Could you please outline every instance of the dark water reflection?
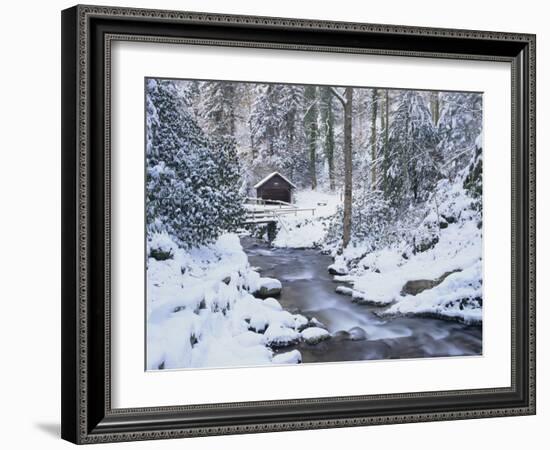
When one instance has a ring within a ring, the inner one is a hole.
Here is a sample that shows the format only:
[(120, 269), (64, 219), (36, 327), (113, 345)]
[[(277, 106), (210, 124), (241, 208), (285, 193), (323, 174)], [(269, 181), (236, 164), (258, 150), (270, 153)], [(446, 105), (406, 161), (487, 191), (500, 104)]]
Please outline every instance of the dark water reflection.
[(326, 270), (332, 261), (330, 257), (312, 249), (274, 249), (264, 243), (248, 237), (243, 237), (241, 241), (252, 265), (260, 268), (262, 276), (274, 277), (282, 282), (283, 290), (279, 300), (283, 307), (290, 312), (299, 312), (309, 317), (314, 317), (323, 322), (331, 333), (349, 330), (354, 327), (359, 327), (366, 331), (368, 340), (353, 341), (337, 336), (316, 345), (301, 343), (298, 347), (302, 354), (304, 362), (327, 362), (381, 359), (479, 355), (482, 351), (482, 331), (480, 326), (469, 326), (437, 319), (408, 317), (388, 319), (381, 319), (373, 313), (379, 308), (373, 306), (359, 305), (351, 302), (351, 298), (335, 293), (336, 284)]

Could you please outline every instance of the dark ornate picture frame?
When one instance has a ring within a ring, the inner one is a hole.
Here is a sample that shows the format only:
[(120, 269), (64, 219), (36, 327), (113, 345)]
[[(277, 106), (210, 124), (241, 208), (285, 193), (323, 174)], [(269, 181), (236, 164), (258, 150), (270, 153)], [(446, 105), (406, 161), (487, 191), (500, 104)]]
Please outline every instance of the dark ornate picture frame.
[[(535, 35), (523, 34), (243, 16), (91, 6), (76, 6), (62, 12), (62, 437), (76, 444), (352, 426), (535, 414)], [(111, 44), (115, 41), (136, 41), (351, 53), (507, 62), (511, 64), (512, 206), (512, 292), (511, 387), (393, 394), (127, 409), (113, 409), (111, 405), (110, 237), (110, 84)]]

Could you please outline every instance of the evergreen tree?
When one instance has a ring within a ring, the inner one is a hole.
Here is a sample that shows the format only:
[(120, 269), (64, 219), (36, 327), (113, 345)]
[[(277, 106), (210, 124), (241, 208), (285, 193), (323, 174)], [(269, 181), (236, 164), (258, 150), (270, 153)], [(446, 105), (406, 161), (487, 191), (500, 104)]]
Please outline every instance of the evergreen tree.
[(483, 164), (482, 151), (481, 134), (476, 140), (475, 145), (474, 143), (475, 150), (466, 169), (464, 171), (464, 177), (463, 186), (468, 192), (473, 199), (472, 205), (477, 211), (481, 212), (482, 206), (482, 176)]
[(202, 115), (206, 123), (206, 130), (209, 136), (222, 139), (232, 139), (235, 135), (235, 99), (236, 84), (232, 82), (202, 82), (200, 87), (202, 99)]
[(266, 85), (258, 85), (255, 90), (256, 97), (252, 106), (252, 112), (249, 121), (253, 145), (258, 149), (258, 155), (262, 158), (271, 158), (275, 156), (276, 151), (280, 149), (282, 144), (279, 138), (279, 127), (282, 120), (283, 113), (280, 101), (280, 86), (271, 84)]
[(335, 147), (334, 124), (333, 98), (329, 87), (321, 87), (321, 106), (320, 110), (321, 114), (321, 124), (323, 135), (323, 143), (324, 155), (326, 159), (328, 168), (329, 187), (332, 192), (335, 188)]
[(431, 114), (420, 92), (409, 90), (400, 92), (396, 100), (397, 106), (392, 122), (389, 135), (390, 164), (388, 170), (388, 192), (393, 204), (397, 206), (403, 206), (425, 200), (440, 176), (439, 167), (441, 159), (437, 150), (438, 136), (432, 120)]
[(389, 187), (388, 176), (390, 164), (389, 149), (389, 140), (390, 118), (390, 100), (389, 89), (385, 89), (384, 100), (384, 105), (382, 117), (383, 139), (383, 145), (381, 166), (382, 180), (382, 190), (386, 199), (389, 197)]
[(441, 140), (439, 147), (445, 161), (444, 172), (449, 179), (453, 179), (465, 164), (468, 164), (476, 148), (476, 140), (481, 133), (482, 123), (482, 95), (474, 93), (464, 93), (449, 92), (440, 94), (442, 110), (437, 130)]
[(372, 89), (371, 104), (370, 103), (371, 119), (370, 146), (371, 150), (371, 158), (370, 162), (371, 168), (371, 188), (373, 191), (377, 189), (376, 166), (376, 162), (378, 153), (377, 148), (378, 143), (377, 136), (377, 124), (378, 102), (378, 90), (376, 89)]
[(290, 85), (282, 85), (280, 94), (281, 108), (281, 115), (282, 119), (279, 130), (279, 137), (285, 143), (279, 147), (279, 161), (282, 171), (291, 179), (297, 182), (302, 182), (300, 174), (304, 172), (304, 130), (300, 118), (303, 102), (304, 104), (304, 90), (302, 86)]
[(189, 248), (214, 241), (222, 232), (234, 230), (242, 221), (244, 214), (241, 197), (238, 192), (239, 186), (239, 168), (235, 145), (231, 142), (208, 139), (197, 124), (181, 96), (177, 84), (173, 81), (149, 79), (146, 85), (146, 103), (147, 113), (146, 132), (147, 142), (146, 146), (147, 168), (146, 180), (147, 190), (147, 233), (166, 231), (183, 247)]
[(314, 191), (317, 187), (317, 156), (318, 122), (318, 109), (317, 105), (318, 101), (317, 96), (317, 86), (309, 85), (305, 87), (304, 99), (305, 103), (304, 120), (304, 124), (309, 152), (310, 163), (309, 168), (311, 184), (311, 187)]

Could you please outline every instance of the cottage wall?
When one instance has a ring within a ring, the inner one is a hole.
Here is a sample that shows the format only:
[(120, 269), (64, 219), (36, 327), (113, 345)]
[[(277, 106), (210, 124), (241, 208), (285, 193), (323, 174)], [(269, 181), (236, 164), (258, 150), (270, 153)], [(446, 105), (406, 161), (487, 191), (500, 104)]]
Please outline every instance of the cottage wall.
[(292, 186), (279, 175), (275, 175), (272, 177), (263, 184), (257, 188), (257, 197), (267, 200), (277, 200), (292, 203)]

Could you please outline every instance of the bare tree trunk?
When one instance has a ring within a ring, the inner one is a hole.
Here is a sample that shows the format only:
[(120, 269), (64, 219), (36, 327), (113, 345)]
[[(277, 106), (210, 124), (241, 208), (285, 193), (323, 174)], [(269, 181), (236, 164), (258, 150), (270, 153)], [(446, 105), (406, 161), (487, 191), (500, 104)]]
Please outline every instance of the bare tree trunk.
[(330, 190), (334, 192), (335, 186), (334, 161), (334, 149), (335, 145), (334, 138), (334, 116), (332, 102), (332, 93), (328, 87), (324, 87), (322, 93), (321, 124), (322, 122), (324, 140), (323, 141), (325, 157), (328, 163), (329, 181)]
[(344, 111), (344, 167), (345, 171), (344, 184), (344, 200), (343, 223), (343, 248), (347, 247), (350, 241), (351, 237), (352, 207), (352, 113), (353, 91), (352, 87), (346, 87), (344, 94), (345, 98)]
[(387, 198), (388, 182), (388, 177), (387, 173), (389, 164), (389, 130), (390, 126), (389, 107), (389, 89), (385, 89), (385, 102), (384, 109), (385, 107), (384, 120), (385, 125), (384, 128), (384, 139), (383, 162), (382, 166), (383, 172), (383, 188), (384, 194)]
[(315, 86), (307, 86), (304, 95), (308, 109), (305, 114), (304, 121), (309, 149), (311, 186), (314, 191), (317, 187), (316, 167), (317, 165), (316, 157), (318, 132), (317, 121), (317, 107), (315, 103), (317, 94)]
[(431, 93), (431, 110), (434, 126), (438, 127), (437, 126), (439, 121), (440, 115), (440, 105), (439, 92), (435, 91)]
[(314, 144), (310, 143), (310, 164), (311, 184), (311, 188), (312, 190), (316, 190), (317, 186), (316, 169), (316, 150)]
[(375, 162), (377, 158), (377, 133), (376, 124), (377, 120), (378, 100), (378, 93), (377, 89), (373, 89), (372, 92), (371, 115), (371, 134), (370, 138), (371, 150), (371, 187), (372, 191), (376, 190), (376, 169)]

